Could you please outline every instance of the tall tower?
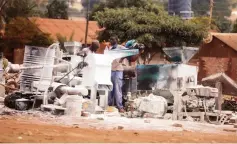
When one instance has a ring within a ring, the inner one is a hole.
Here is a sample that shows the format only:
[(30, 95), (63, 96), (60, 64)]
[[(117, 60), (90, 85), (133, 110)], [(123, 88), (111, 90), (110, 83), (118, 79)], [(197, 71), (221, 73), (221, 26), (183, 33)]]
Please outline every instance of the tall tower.
[(169, 0), (168, 5), (168, 11), (170, 15), (177, 15), (181, 17), (183, 19), (191, 19), (193, 15), (192, 8), (192, 0)]

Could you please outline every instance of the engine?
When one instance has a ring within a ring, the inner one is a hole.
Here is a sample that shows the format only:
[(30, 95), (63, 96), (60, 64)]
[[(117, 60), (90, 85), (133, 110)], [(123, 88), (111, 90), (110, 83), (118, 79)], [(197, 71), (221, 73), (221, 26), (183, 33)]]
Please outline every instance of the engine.
[(189, 112), (209, 112), (214, 110), (215, 108), (216, 103), (215, 102), (215, 98), (218, 97), (218, 89), (209, 87), (199, 86), (195, 86), (197, 87), (193, 87), (187, 88), (187, 95), (183, 96), (182, 99), (183, 104), (186, 108), (186, 111)]

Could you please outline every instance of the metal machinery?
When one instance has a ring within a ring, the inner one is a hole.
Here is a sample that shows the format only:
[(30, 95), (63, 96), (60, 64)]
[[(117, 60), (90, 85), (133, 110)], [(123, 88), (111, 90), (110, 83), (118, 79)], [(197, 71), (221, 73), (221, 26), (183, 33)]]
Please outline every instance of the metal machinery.
[[(108, 106), (106, 102), (108, 98), (108, 93), (112, 88), (112, 84), (110, 80), (111, 74), (111, 65), (113, 60), (119, 58), (130, 56), (138, 54), (138, 50), (119, 50), (107, 51), (103, 54), (90, 54), (85, 57), (76, 55), (82, 49), (80, 43), (74, 42), (70, 43), (65, 43), (66, 52), (62, 52), (59, 48), (59, 44), (54, 44), (47, 48), (33, 47), (26, 46), (25, 48), (24, 61), (23, 65), (17, 65), (11, 64), (10, 69), (15, 72), (22, 71), (20, 77), (20, 90), (9, 95), (5, 98), (5, 105), (11, 108), (19, 110), (26, 110), (32, 107), (32, 105), (34, 109), (37, 99), (43, 100), (43, 104), (41, 106), (42, 109), (55, 109), (66, 110), (61, 106), (63, 105), (57, 102), (64, 98), (62, 97), (65, 95), (72, 96), (76, 95), (83, 96), (88, 96), (88, 90), (90, 90), (90, 98), (93, 103), (93, 107), (90, 112), (95, 112), (96, 100), (96, 95), (98, 90), (105, 91), (104, 103), (104, 107)], [(87, 63), (88, 66), (84, 67), (78, 66), (83, 63)]]
[[(207, 115), (207, 113), (213, 113), (215, 108), (215, 98), (218, 97), (218, 89), (214, 88), (201, 86), (197, 85), (197, 81), (198, 67), (186, 64), (196, 53), (198, 50), (198, 48), (188, 47), (174, 47), (172, 48), (164, 48), (163, 50), (168, 57), (169, 61), (174, 62), (169, 64), (149, 65), (139, 65), (136, 67), (137, 79), (137, 91), (148, 91), (148, 93), (152, 93), (157, 96), (160, 96), (165, 98), (168, 104), (168, 108), (167, 112), (171, 112), (174, 120), (182, 119), (188, 116), (193, 117), (199, 117), (203, 122), (204, 118), (204, 115)], [(133, 97), (129, 99), (136, 99), (138, 96), (137, 94), (135, 98)], [(130, 103), (134, 105), (134, 101)]]

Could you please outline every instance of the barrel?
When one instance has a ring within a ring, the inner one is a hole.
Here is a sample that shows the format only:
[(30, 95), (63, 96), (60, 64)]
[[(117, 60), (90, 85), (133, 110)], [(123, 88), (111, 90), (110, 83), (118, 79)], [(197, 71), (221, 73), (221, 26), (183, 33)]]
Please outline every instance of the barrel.
[(72, 95), (74, 96), (69, 96), (66, 100), (66, 107), (65, 114), (66, 116), (75, 117), (81, 117), (82, 108), (83, 98), (77, 95)]

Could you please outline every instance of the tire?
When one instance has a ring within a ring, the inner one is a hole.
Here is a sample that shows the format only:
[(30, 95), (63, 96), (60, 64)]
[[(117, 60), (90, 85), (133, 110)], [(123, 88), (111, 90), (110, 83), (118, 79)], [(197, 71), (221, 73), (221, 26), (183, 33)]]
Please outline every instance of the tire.
[(14, 109), (16, 108), (15, 105), (16, 100), (22, 97), (20, 97), (20, 96), (15, 93), (11, 94), (5, 97), (4, 101), (4, 105), (9, 108)]
[(29, 102), (15, 102), (15, 109), (21, 111), (25, 111), (29, 109)]

